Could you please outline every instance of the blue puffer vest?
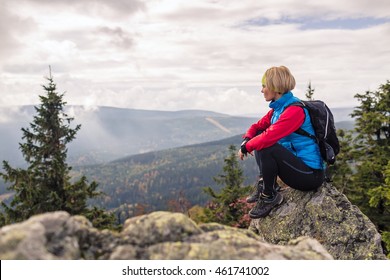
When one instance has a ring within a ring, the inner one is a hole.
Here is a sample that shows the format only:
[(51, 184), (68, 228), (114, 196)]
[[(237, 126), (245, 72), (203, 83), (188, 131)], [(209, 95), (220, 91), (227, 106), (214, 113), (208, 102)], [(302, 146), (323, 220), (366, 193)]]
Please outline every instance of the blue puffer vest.
[[(278, 143), (285, 147), (295, 155), (303, 160), (305, 164), (314, 169), (323, 169), (323, 161), (318, 146), (314, 140), (308, 137), (300, 135), (296, 133), (293, 133), (281, 139), (280, 139)], [(274, 109), (273, 115), (271, 119), (271, 124), (275, 123), (288, 105), (300, 101), (297, 97), (293, 96), (292, 92), (288, 92), (284, 94), (283, 93), (282, 97), (275, 101), (272, 101), (269, 105), (270, 108)], [(314, 135), (314, 132), (307, 109), (304, 109), (305, 115), (305, 119), (303, 124), (301, 128), (306, 131), (313, 135)]]

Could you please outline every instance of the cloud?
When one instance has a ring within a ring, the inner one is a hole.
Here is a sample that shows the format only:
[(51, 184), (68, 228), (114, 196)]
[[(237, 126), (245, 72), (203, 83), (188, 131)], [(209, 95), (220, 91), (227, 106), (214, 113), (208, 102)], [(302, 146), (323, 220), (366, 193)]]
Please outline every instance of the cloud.
[[(72, 10), (77, 13), (81, 11), (85, 14), (98, 15), (102, 16), (106, 16), (110, 18), (117, 16), (123, 16), (135, 13), (139, 11), (145, 10), (146, 6), (143, 1), (135, 0), (112, 0), (108, 1), (104, 0), (85, 0), (81, 1), (77, 0), (69, 0), (65, 1), (59, 0), (22, 0), (18, 1), (18, 5), (22, 5), (31, 8), (50, 9), (58, 12), (64, 9), (67, 10)], [(3, 0), (6, 1), (11, 1), (9, 0)]]
[(98, 94), (96, 94), (97, 88), (90, 89), (82, 95), (68, 92), (64, 97), (73, 100), (77, 104), (84, 106), (84, 108), (92, 110), (96, 109), (95, 104), (104, 104), (105, 106), (135, 108), (136, 109), (165, 110), (174, 111), (183, 110), (187, 110), (195, 108), (205, 110), (223, 112), (236, 115), (246, 115), (255, 112), (265, 112), (268, 108), (268, 104), (264, 102), (262, 94), (257, 90), (253, 90), (249, 91), (236, 88), (209, 88), (205, 87), (197, 88), (189, 88), (179, 84), (177, 87), (163, 88), (145, 88), (137, 86), (126, 90), (118, 91), (111, 91), (108, 89), (100, 89)]
[(17, 122), (27, 122), (31, 120), (31, 113), (27, 111), (27, 108), (20, 107), (16, 106), (12, 106), (14, 107), (0, 107), (0, 124), (3, 123), (7, 123), (12, 122), (16, 123)]
[(112, 46), (119, 48), (128, 49), (132, 47), (134, 43), (134, 40), (129, 32), (124, 31), (121, 27), (109, 28), (111, 27), (99, 27), (97, 31), (98, 36), (106, 36)]
[(0, 9), (0, 35), (4, 42), (0, 47), (1, 55), (0, 103), (5, 104), (28, 104), (37, 100), (37, 94), (42, 94), (40, 85), (46, 81), (42, 79), (48, 72), (47, 67), (51, 65), (56, 82), (70, 104), (83, 104), (92, 108), (98, 105), (103, 105), (149, 109), (177, 110), (184, 109), (203, 109), (233, 114), (254, 113), (267, 108), (260, 93), (260, 78), (266, 69), (275, 65), (287, 65), (297, 79), (296, 95), (303, 98), (309, 80), (316, 89), (315, 96), (328, 102), (333, 106), (344, 106), (354, 104), (353, 94), (370, 89), (374, 90), (389, 78), (390, 65), (385, 63), (390, 57), (388, 46), (390, 42), (390, 9), (386, 1), (338, 1), (330, 0), (325, 2), (253, 0), (244, 1), (218, 0), (181, 1), (176, 0), (128, 1), (107, 1), (99, 0), (75, 1), (23, 0), (19, 2), (3, 0), (7, 9)]
[(11, 12), (7, 3), (2, 1), (0, 4), (0, 42), (1, 40), (0, 49), (0, 57), (3, 61), (7, 60), (8, 56), (14, 52), (19, 50), (23, 44), (20, 39), (18, 35), (19, 34), (35, 28), (35, 23), (32, 19), (27, 17), (19, 16)]

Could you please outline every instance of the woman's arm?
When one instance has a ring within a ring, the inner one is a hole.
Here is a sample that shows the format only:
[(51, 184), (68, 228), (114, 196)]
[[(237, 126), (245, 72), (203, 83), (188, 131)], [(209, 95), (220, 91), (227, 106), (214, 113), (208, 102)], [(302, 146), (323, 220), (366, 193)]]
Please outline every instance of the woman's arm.
[(282, 138), (296, 131), (303, 123), (305, 118), (305, 114), (303, 108), (296, 106), (290, 106), (283, 112), (278, 120), (274, 124), (270, 125), (259, 135), (252, 138), (245, 145), (248, 152), (252, 152), (254, 150), (260, 150), (271, 146), (278, 142)]
[(267, 129), (271, 124), (271, 118), (273, 113), (273, 109), (272, 109), (262, 118), (256, 123), (252, 124), (245, 134), (244, 133), (243, 138), (247, 138), (250, 139), (254, 138), (258, 133), (259, 131), (263, 131)]

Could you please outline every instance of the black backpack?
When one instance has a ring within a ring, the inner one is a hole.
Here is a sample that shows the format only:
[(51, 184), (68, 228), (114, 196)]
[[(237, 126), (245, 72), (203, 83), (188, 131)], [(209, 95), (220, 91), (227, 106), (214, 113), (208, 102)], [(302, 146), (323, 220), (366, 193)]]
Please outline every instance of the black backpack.
[(302, 101), (293, 103), (288, 106), (299, 106), (308, 109), (312, 124), (314, 129), (315, 135), (312, 135), (301, 128), (300, 128), (294, 132), (311, 138), (315, 140), (318, 144), (320, 149), (321, 155), (325, 162), (330, 165), (335, 163), (336, 157), (340, 150), (340, 145), (336, 133), (336, 129), (334, 123), (334, 119), (332, 114), (330, 110), (324, 102), (319, 100), (315, 100), (311, 101)]

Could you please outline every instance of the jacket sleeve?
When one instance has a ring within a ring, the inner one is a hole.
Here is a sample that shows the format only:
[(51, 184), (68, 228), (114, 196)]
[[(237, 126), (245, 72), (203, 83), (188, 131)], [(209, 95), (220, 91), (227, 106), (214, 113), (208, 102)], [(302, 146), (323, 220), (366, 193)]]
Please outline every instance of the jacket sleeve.
[(244, 133), (243, 138), (247, 138), (251, 139), (257, 135), (259, 131), (263, 131), (267, 129), (271, 124), (271, 118), (273, 113), (273, 109), (272, 109), (262, 118), (256, 123), (252, 124), (245, 134)]
[[(305, 118), (305, 114), (303, 108), (296, 106), (290, 106), (281, 114), (279, 118), (275, 123), (270, 125), (266, 128), (264, 132), (259, 135), (254, 137), (246, 143), (246, 148), (248, 152), (252, 152), (254, 150), (260, 150), (271, 146), (278, 142), (282, 138), (287, 136), (296, 131), (303, 123)], [(271, 118), (269, 116), (269, 121)], [(258, 121), (261, 122), (262, 120)]]

